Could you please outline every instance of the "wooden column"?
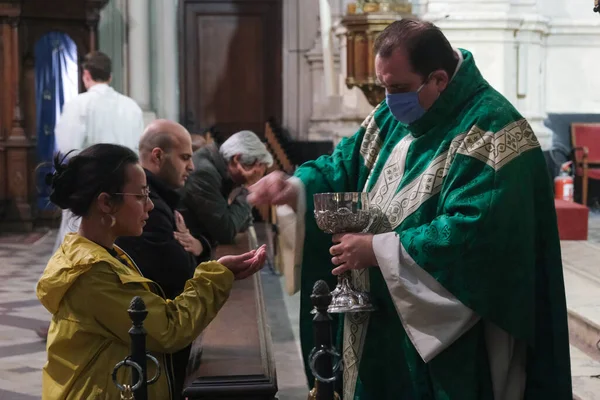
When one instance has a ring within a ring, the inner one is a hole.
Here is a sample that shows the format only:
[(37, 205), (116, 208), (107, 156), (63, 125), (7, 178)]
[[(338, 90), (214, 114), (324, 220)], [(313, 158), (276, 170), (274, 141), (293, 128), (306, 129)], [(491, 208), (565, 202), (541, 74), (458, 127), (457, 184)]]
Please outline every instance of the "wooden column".
[(367, 42), (368, 44), (367, 63), (368, 61), (367, 68), (368, 73), (367, 78), (368, 83), (374, 83), (376, 74), (374, 65), (375, 61), (374, 47), (374, 43), (377, 33), (372, 31), (367, 31)]
[(95, 9), (91, 9), (86, 11), (86, 23), (88, 28), (89, 34), (89, 51), (91, 52), (97, 50), (97, 43), (98, 41), (96, 31), (97, 33), (97, 29), (99, 18), (99, 10)]
[(355, 48), (355, 44), (354, 33), (348, 31), (346, 35), (347, 37), (347, 66), (346, 64), (347, 74), (346, 83), (349, 85), (353, 85), (355, 82), (355, 71), (354, 66)]
[[(8, 129), (6, 124), (10, 119), (7, 111), (10, 101), (10, 97), (7, 91), (0, 99), (0, 212), (4, 213), (4, 208), (6, 204), (7, 194), (7, 180), (6, 157), (6, 150), (5, 141), (8, 135)], [(10, 79), (9, 56), (6, 54), (11, 50), (6, 41), (10, 34), (10, 26), (2, 19), (0, 19), (0, 69), (1, 73), (0, 80), (4, 86)]]
[(12, 122), (6, 141), (6, 165), (8, 182), (7, 195), (13, 201), (9, 204), (8, 213), (15, 221), (14, 228), (20, 230), (31, 230), (33, 225), (32, 216), (32, 208), (29, 200), (31, 196), (29, 192), (30, 182), (30, 150), (32, 143), (27, 137), (24, 129), (21, 99), (22, 95), (22, 74), (19, 30), (21, 21), (19, 17), (12, 17), (7, 20), (9, 26), (10, 40), (6, 40), (5, 43), (10, 43), (10, 50), (4, 53), (10, 57), (9, 103), (11, 107)]
[(19, 18), (11, 18), (9, 22), (11, 30), (11, 50), (10, 54), (12, 67), (11, 82), (11, 92), (14, 103), (13, 110), (13, 117), (11, 133), (9, 137), (12, 140), (16, 140), (25, 139), (25, 133), (23, 127), (23, 121), (21, 109), (21, 62), (19, 40)]

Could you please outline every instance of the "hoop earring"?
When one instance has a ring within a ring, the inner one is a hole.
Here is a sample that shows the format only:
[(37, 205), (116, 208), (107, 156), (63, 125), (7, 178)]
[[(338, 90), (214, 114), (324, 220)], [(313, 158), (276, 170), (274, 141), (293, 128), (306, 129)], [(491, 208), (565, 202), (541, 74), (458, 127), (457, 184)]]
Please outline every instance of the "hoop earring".
[(105, 214), (101, 219), (101, 223), (104, 225), (106, 225), (104, 218), (106, 216), (110, 217), (111, 221), (108, 227), (110, 228), (114, 227), (116, 223), (116, 219), (113, 215), (109, 214)]

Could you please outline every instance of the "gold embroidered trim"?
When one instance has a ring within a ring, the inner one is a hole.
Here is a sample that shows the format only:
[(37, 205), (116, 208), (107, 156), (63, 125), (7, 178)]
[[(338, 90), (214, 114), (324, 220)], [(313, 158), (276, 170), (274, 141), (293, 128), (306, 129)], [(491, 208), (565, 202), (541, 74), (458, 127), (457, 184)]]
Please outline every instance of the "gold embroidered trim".
[(498, 171), (519, 155), (529, 150), (540, 147), (540, 144), (531, 127), (525, 119), (521, 119), (507, 125), (497, 133), (487, 132), (474, 125), (467, 133), (466, 137), (458, 150), (458, 153), (478, 159)]
[(389, 207), (391, 202), (394, 200), (397, 187), (402, 179), (404, 174), (407, 155), (410, 146), (415, 139), (412, 135), (408, 135), (401, 139), (396, 145), (389, 156), (376, 182), (369, 195), (371, 207), (378, 210), (379, 214), (370, 227), (370, 233), (380, 233), (388, 231), (385, 223), (385, 219), (380, 218)]
[[(343, 383), (343, 393), (345, 399), (353, 399), (355, 392), (358, 375), (360, 359), (362, 355), (369, 319), (369, 313), (349, 313), (344, 315), (343, 358), (344, 362)], [(412, 135), (408, 135), (397, 143), (388, 158), (379, 178), (369, 196), (378, 195), (382, 202), (390, 200), (403, 176), (407, 154), (411, 144), (415, 139)], [(364, 291), (368, 291), (370, 286), (368, 269), (357, 271), (351, 271), (354, 288)], [(373, 171), (371, 172), (362, 191), (366, 190)], [(382, 176), (388, 178), (382, 180)]]
[(361, 144), (360, 153), (364, 160), (364, 164), (369, 170), (374, 165), (381, 149), (382, 143), (379, 135), (380, 131), (379, 127), (378, 127), (374, 117), (375, 113), (379, 107), (378, 105), (360, 125), (366, 130)]
[[(344, 324), (343, 357), (344, 362), (343, 379), (343, 399), (353, 399), (355, 393), (360, 361), (364, 347), (370, 314), (361, 312), (349, 313), (344, 315)], [(370, 286), (368, 269), (351, 271), (353, 284), (356, 289), (362, 291), (369, 291)]]
[[(371, 233), (383, 233), (390, 232), (397, 228), (405, 219), (419, 208), (424, 203), (432, 197), (440, 192), (444, 180), (457, 152), (464, 140), (467, 134), (461, 134), (454, 138), (447, 150), (435, 158), (431, 162), (425, 171), (397, 192), (394, 192), (398, 186), (399, 180), (394, 187), (387, 189), (395, 195), (389, 200), (382, 203), (383, 198), (374, 193), (371, 197), (371, 207), (375, 208), (379, 210), (378, 217), (373, 223)], [(377, 181), (376, 187), (385, 184), (386, 177), (381, 174)], [(390, 164), (390, 166), (394, 165), (392, 160)], [(383, 170), (389, 167), (385, 166)], [(404, 157), (406, 161), (406, 154)]]
[(381, 105), (382, 104), (378, 104), (370, 113), (365, 119), (360, 126), (366, 128), (374, 119), (374, 115)]

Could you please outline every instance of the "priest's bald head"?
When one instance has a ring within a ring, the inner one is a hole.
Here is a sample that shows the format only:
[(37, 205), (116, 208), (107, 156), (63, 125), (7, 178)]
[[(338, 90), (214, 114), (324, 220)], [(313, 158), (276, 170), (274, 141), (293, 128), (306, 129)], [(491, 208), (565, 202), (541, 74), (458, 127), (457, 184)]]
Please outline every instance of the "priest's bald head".
[(139, 145), (140, 159), (143, 167), (152, 173), (167, 186), (173, 189), (183, 187), (189, 175), (194, 170), (192, 159), (192, 143), (190, 134), (183, 126), (175, 122), (162, 119), (154, 121), (148, 125), (141, 138)]
[(430, 22), (407, 18), (392, 23), (380, 33), (374, 43), (375, 59), (375, 68), (378, 81), (386, 89), (386, 101), (393, 115), (400, 121), (407, 124), (412, 123), (428, 110), (446, 88), (453, 76), (458, 64), (459, 56), (450, 44), (440, 29)]

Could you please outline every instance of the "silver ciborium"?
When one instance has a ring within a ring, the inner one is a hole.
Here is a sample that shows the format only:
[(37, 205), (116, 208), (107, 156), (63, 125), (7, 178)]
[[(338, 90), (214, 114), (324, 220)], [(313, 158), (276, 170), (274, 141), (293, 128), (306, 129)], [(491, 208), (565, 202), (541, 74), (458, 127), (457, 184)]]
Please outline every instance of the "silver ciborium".
[[(349, 233), (360, 233), (368, 228), (372, 220), (372, 215), (369, 205), (368, 193), (358, 192), (340, 192), (338, 193), (322, 193), (314, 194), (314, 214), (318, 227), (323, 231), (330, 234)], [(350, 270), (338, 275), (338, 283), (335, 289), (331, 292), (332, 300), (328, 308), (329, 313), (368, 312), (375, 310), (368, 293), (356, 290), (352, 287)]]

